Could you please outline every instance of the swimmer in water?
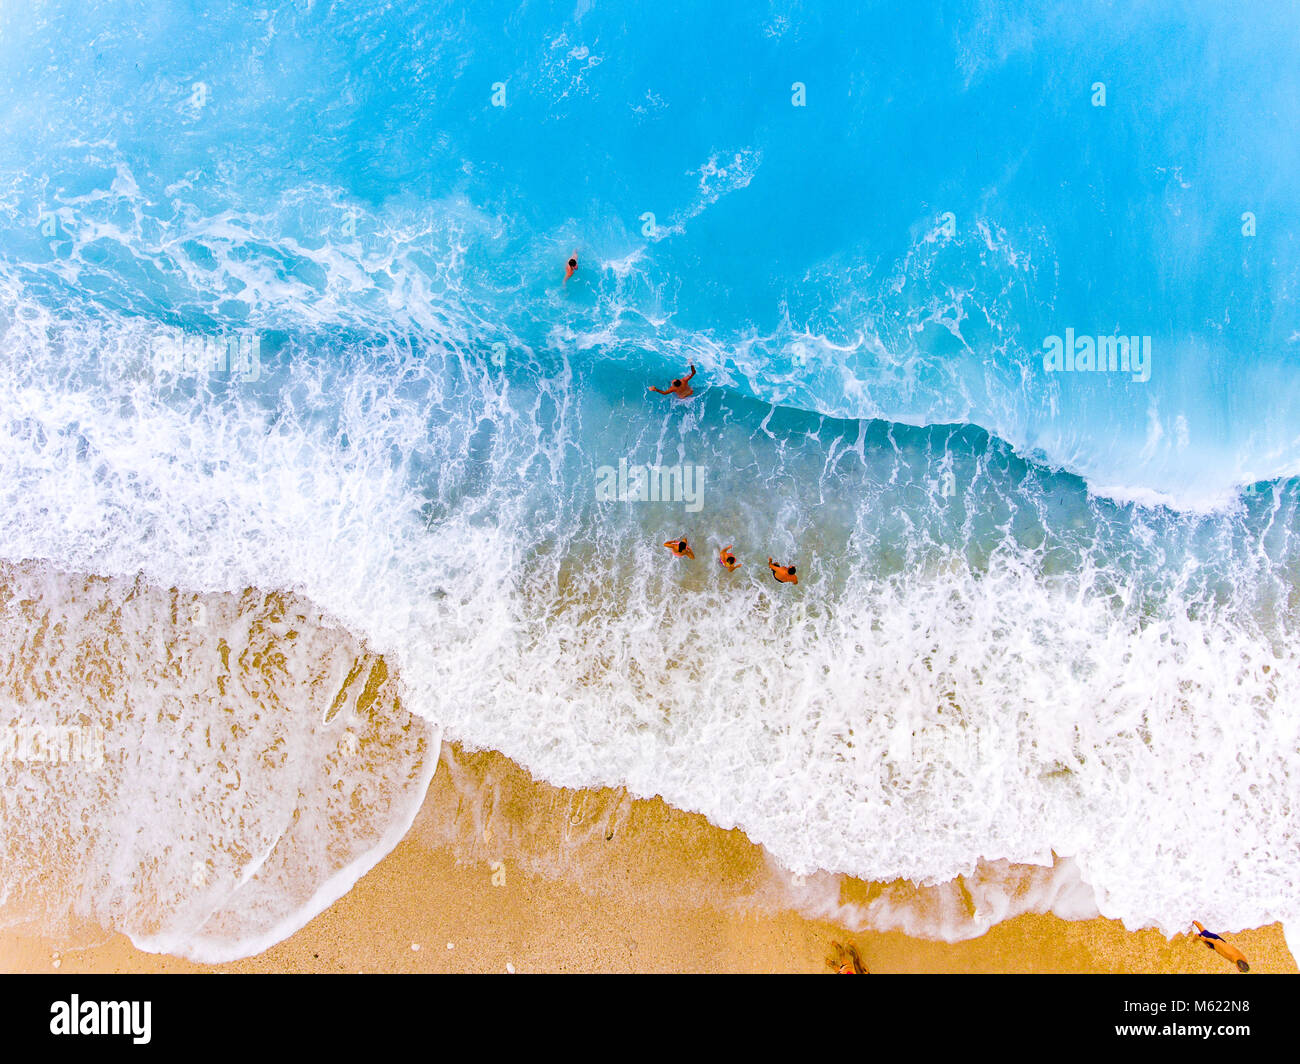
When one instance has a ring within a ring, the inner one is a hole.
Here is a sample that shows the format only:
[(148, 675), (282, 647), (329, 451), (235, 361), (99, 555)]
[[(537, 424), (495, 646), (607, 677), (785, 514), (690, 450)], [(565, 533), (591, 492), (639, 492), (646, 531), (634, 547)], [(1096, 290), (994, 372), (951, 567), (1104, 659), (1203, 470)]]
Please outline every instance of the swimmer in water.
[(680, 398), (688, 398), (694, 394), (689, 382), (696, 374), (696, 369), (693, 362), (690, 366), (690, 374), (684, 378), (672, 380), (669, 390), (664, 390), (650, 385), (648, 390), (664, 395), (674, 395)]
[(695, 557), (685, 537), (676, 540), (668, 541), (662, 545), (667, 548), (678, 557), (687, 557), (693, 560)]
[(1206, 930), (1198, 921), (1193, 921), (1199, 936), (1207, 947), (1212, 949), (1221, 956), (1235, 964), (1239, 970), (1244, 973), (1249, 972), (1249, 966), (1243, 954), (1216, 934)]
[(768, 565), (774, 577), (778, 582), (796, 584), (798, 583), (798, 578), (796, 574), (796, 569), (795, 565), (783, 566), (773, 563), (773, 559), (769, 556)]
[(740, 565), (734, 554), (732, 545), (728, 545), (721, 550), (719, 554), (719, 563), (730, 572), (734, 572)]
[(567, 261), (564, 282), (567, 284), (568, 279), (575, 273), (578, 266), (578, 261), (575, 251)]

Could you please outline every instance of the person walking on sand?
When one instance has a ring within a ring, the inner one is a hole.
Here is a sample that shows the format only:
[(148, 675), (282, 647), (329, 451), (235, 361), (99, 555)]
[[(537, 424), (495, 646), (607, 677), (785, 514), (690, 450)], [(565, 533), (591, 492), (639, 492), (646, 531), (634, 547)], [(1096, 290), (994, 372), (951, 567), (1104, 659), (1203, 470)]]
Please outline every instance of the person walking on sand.
[(1205, 929), (1199, 922), (1193, 920), (1193, 924), (1197, 930), (1199, 938), (1210, 948), (1226, 959), (1235, 964), (1240, 972), (1245, 973), (1249, 971), (1249, 965), (1240, 950), (1226, 942), (1218, 935)]
[(740, 565), (733, 552), (733, 545), (728, 545), (719, 552), (719, 563), (730, 572), (734, 572)]
[(651, 386), (647, 389), (662, 395), (672, 395), (683, 399), (691, 397), (694, 393), (690, 386), (689, 382), (697, 373), (694, 363), (690, 363), (690, 374), (684, 378), (674, 379), (671, 383), (670, 388), (666, 390)]
[(663, 546), (671, 551), (678, 558), (686, 557), (694, 560), (695, 557), (692, 550), (688, 544), (686, 537), (678, 538), (680, 539), (665, 542)]
[(566, 285), (569, 278), (575, 273), (578, 266), (578, 259), (575, 251), (567, 261), (564, 282)]
[(769, 556), (768, 565), (774, 577), (778, 582), (794, 584), (798, 584), (798, 577), (796, 573), (796, 568), (794, 565), (784, 566), (775, 564), (772, 558)]
[(838, 942), (831, 942), (835, 952), (834, 959), (827, 959), (827, 964), (837, 974), (870, 974), (869, 970), (861, 958), (855, 945), (851, 943), (846, 948)]

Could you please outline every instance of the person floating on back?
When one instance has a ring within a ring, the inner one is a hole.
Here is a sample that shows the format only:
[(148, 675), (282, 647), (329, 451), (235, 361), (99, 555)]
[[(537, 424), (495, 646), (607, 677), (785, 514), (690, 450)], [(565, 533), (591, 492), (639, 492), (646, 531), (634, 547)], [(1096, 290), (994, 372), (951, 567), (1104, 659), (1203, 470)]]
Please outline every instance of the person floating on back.
[(1221, 956), (1235, 964), (1239, 970), (1244, 973), (1249, 971), (1249, 966), (1243, 954), (1235, 947), (1229, 944), (1216, 934), (1207, 930), (1198, 921), (1193, 921), (1199, 936), (1208, 948), (1212, 949)]
[(575, 273), (578, 266), (578, 262), (575, 251), (567, 261), (564, 281), (567, 285), (567, 280)]
[(740, 565), (733, 552), (733, 545), (728, 545), (719, 552), (719, 563), (730, 572), (734, 572)]
[(798, 578), (796, 574), (796, 568), (794, 565), (784, 566), (775, 564), (772, 558), (769, 556), (768, 565), (774, 577), (778, 582), (794, 584), (798, 584)]
[(674, 395), (680, 398), (688, 398), (694, 394), (689, 382), (696, 374), (696, 369), (693, 362), (690, 366), (690, 374), (684, 378), (674, 379), (671, 384), (669, 389), (665, 390), (653, 386), (649, 386), (648, 390), (664, 395)]
[(686, 538), (683, 537), (679, 539), (665, 542), (663, 546), (667, 548), (677, 557), (687, 557), (691, 559), (695, 558), (693, 552), (688, 543)]

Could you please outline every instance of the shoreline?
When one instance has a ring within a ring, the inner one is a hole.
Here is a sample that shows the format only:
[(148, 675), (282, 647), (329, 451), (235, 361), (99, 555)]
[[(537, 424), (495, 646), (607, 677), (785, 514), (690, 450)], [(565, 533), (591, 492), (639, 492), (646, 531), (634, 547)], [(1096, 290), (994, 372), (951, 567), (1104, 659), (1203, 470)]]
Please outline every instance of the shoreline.
[[(415, 823), (398, 845), (336, 902), (287, 939), (253, 957), (214, 966), (138, 951), (124, 935), (106, 933), (94, 944), (78, 948), (51, 937), (0, 932), (3, 969), (13, 972), (431, 972), (435, 973), (576, 972), (827, 972), (832, 941), (854, 942), (873, 973), (1229, 973), (1232, 967), (1189, 937), (1167, 940), (1155, 929), (1132, 931), (1105, 917), (1071, 922), (1051, 914), (1025, 913), (997, 923), (981, 936), (951, 943), (889, 931), (848, 932), (838, 925), (762, 900), (763, 853), (738, 830), (725, 831), (656, 799), (630, 799), (616, 791), (572, 791), (536, 781), (499, 753), (471, 753), (448, 743)], [(1228, 936), (1246, 953), (1253, 973), (1297, 972), (1278, 923)], [(551, 843), (567, 826), (570, 840), (585, 831), (576, 848), (558, 853)], [(847, 880), (841, 891), (874, 888)]]
[[(632, 798), (624, 788), (563, 788), (539, 780), (505, 754), (444, 742), (432, 749), (402, 702), (399, 679), (380, 655), (298, 595), (255, 592), (198, 596), (135, 582), (73, 574), (32, 565), (0, 565), (0, 592), (19, 681), (36, 667), (30, 640), (55, 618), (42, 647), (45, 665), (65, 686), (41, 698), (84, 706), (88, 719), (112, 725), (120, 747), (180, 700), (203, 722), (236, 711), (267, 729), (258, 742), (292, 744), (294, 773), (310, 770), (320, 785), (299, 803), (345, 851), (360, 837), (395, 845), (336, 901), (291, 935), (256, 956), (213, 966), (140, 951), (126, 938), (65, 915), (60, 924), (17, 924), (18, 914), (65, 913), (86, 880), (75, 849), (52, 856), (62, 807), (99, 812), (87, 794), (50, 791), (53, 802), (8, 823), (13, 894), (1, 916), (19, 929), (0, 930), (0, 969), (27, 972), (225, 971), (248, 972), (405, 971), (681, 971), (824, 972), (832, 941), (853, 942), (875, 972), (1222, 972), (1226, 964), (1194, 942), (1092, 916), (1095, 904), (1068, 861), (1045, 867), (989, 862), (946, 884), (922, 889), (905, 881), (874, 883), (825, 872), (794, 877), (740, 829), (723, 829), (660, 798)], [(221, 746), (205, 739), (185, 748), (191, 770), (219, 782), (222, 759), (235, 759), (250, 774), (238, 792), (274, 793), (274, 781), (240, 745)], [(1278, 924), (1229, 934), (1257, 972), (1297, 971)], [(197, 788), (177, 829), (223, 832), (209, 805), (225, 791)], [(387, 787), (363, 803), (327, 804), (334, 791), (352, 795), (362, 780)], [(95, 824), (96, 839), (120, 837), (129, 809)], [(381, 814), (384, 801), (414, 820), (400, 839)], [(291, 877), (302, 871), (289, 837), (276, 868)], [(224, 856), (219, 839), (202, 836), (197, 852)], [(77, 677), (94, 673), (100, 685), (87, 697)], [(186, 894), (188, 883), (171, 883), (167, 905)], [(169, 743), (185, 742), (189, 732), (159, 731)], [(75, 817), (66, 827), (80, 839), (89, 828)], [(233, 811), (258, 812), (246, 797)], [(868, 925), (895, 930), (849, 932)], [(214, 658), (212, 644), (232, 648)], [(224, 697), (209, 705), (214, 685)]]

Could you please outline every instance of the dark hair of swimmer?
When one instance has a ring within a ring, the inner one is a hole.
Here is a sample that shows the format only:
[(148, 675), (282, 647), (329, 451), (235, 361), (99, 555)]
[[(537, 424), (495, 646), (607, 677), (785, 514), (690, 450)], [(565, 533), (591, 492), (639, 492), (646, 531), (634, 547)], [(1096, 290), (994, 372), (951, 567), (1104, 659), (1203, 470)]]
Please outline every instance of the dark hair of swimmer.
[(577, 267), (577, 262), (576, 258), (570, 258), (568, 261), (568, 265), (571, 267)]
[(672, 387), (680, 387), (683, 382), (679, 379), (674, 379), (672, 382)]
[(787, 570), (789, 574), (796, 574), (796, 568), (794, 565), (790, 565)]
[(734, 555), (727, 555), (726, 560), (727, 564), (735, 564), (735, 559)]

